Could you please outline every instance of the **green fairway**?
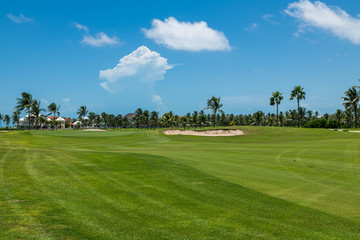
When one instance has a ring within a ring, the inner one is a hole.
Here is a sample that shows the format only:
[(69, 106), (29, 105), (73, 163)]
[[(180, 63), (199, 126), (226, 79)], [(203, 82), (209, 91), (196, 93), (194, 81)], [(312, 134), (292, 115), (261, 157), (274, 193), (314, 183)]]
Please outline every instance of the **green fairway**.
[(360, 133), (337, 132), (325, 130), (260, 127), (240, 127), (246, 135), (230, 137), (167, 136), (159, 130), (122, 130), (99, 132), (85, 132), (78, 130), (38, 131), (14, 131), (0, 134), (0, 239), (360, 239)]

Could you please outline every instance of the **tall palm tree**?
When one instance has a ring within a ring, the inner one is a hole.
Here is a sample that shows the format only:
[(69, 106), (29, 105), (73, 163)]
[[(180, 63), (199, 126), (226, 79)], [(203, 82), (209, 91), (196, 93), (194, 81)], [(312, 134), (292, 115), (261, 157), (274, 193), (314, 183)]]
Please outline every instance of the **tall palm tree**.
[(356, 129), (357, 127), (357, 109), (360, 98), (360, 94), (356, 87), (351, 87), (353, 88), (349, 88), (348, 91), (345, 92), (345, 97), (342, 97), (342, 98), (344, 102), (343, 104), (347, 110), (353, 109), (352, 110), (354, 111), (355, 125)]
[(278, 91), (272, 93), (272, 97), (270, 99), (270, 105), (273, 106), (276, 104), (277, 121), (277, 126), (279, 126), (279, 121), (278, 106), (281, 102), (283, 99), (282, 93), (281, 93)]
[(2, 120), (4, 116), (2, 116), (4, 115), (0, 113), (0, 129), (2, 126)]
[(224, 105), (220, 103), (220, 98), (221, 97), (217, 98), (214, 96), (212, 98), (207, 100), (207, 107), (204, 109), (208, 109), (212, 110), (213, 122), (213, 126), (215, 129), (216, 123), (216, 118), (217, 112), (221, 113), (225, 113), (221, 110), (220, 110), (223, 106)]
[(34, 101), (31, 94), (26, 92), (24, 92), (21, 94), (21, 98), (17, 98), (17, 104), (15, 107), (15, 109), (22, 111), (25, 110), (28, 114), (28, 123), (29, 131), (31, 126), (30, 119), (31, 110), (34, 104)]
[(298, 108), (298, 112), (297, 117), (298, 127), (300, 127), (300, 117), (299, 119), (300, 113), (300, 100), (305, 99), (306, 94), (303, 90), (303, 88), (299, 85), (300, 86), (295, 86), (291, 93), (290, 98), (290, 100), (297, 99)]
[(80, 107), (76, 113), (77, 114), (79, 115), (79, 118), (81, 122), (81, 125), (83, 125), (83, 119), (85, 118), (89, 111), (88, 110), (86, 106), (80, 106)]
[(60, 107), (60, 104), (58, 107), (55, 103), (51, 103), (48, 107), (48, 111), (51, 113), (49, 114), (53, 113), (53, 117), (52, 121), (53, 129), (55, 128), (55, 122), (56, 124), (55, 120), (56, 120), (55, 118), (57, 114), (59, 117), (60, 113), (59, 111)]
[(53, 113), (53, 116), (55, 119), (56, 115), (60, 115), (60, 114), (59, 110), (61, 106), (59, 105), (58, 107), (55, 103), (51, 103), (48, 107), (48, 111), (51, 113)]

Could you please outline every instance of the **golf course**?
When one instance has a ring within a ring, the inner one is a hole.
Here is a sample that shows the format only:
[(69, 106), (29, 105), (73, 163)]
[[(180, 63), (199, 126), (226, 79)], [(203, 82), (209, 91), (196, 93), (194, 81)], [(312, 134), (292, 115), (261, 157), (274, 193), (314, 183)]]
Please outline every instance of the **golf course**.
[(97, 132), (78, 130), (34, 131), (12, 131), (0, 133), (0, 239), (360, 239), (360, 133), (338, 132), (325, 129), (313, 129), (243, 126), (230, 128), (243, 131), (245, 135), (221, 137), (166, 135), (160, 130), (113, 130)]

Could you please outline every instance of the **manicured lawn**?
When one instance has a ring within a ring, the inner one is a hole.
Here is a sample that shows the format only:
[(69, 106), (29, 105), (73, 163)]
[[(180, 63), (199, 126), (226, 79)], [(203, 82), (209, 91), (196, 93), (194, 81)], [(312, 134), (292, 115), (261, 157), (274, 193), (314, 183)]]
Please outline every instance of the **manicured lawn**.
[(360, 239), (360, 133), (337, 132), (326, 130), (258, 127), (240, 127), (247, 135), (230, 137), (167, 136), (156, 130), (136, 130), (97, 132), (86, 132), (74, 130), (42, 131), (0, 133), (0, 239)]

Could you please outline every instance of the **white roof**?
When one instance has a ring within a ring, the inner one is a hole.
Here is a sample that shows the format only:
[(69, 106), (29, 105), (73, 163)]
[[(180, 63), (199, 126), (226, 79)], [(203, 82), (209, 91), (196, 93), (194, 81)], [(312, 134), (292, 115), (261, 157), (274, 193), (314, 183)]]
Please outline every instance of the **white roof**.
[[(30, 114), (30, 117), (36, 116), (34, 114)], [(29, 114), (28, 114), (24, 117), (27, 118), (29, 117)], [(45, 115), (39, 114), (39, 118), (40, 116), (44, 116)]]
[(64, 118), (60, 117), (59, 117), (54, 121), (66, 121)]

